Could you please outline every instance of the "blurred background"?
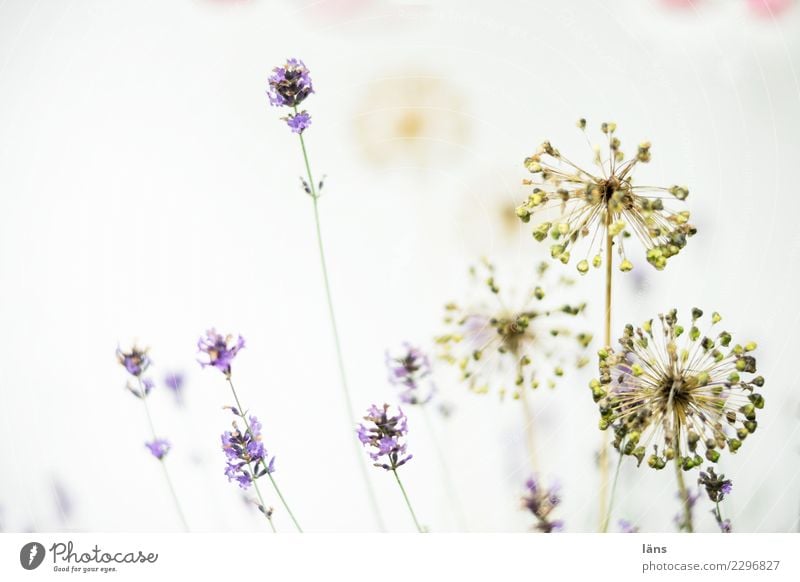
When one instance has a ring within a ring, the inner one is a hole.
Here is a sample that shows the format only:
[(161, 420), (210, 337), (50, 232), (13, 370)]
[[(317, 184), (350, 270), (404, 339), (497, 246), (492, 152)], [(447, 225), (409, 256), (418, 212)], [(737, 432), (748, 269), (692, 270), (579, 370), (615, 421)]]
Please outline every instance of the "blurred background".
[[(660, 273), (634, 253), (635, 271), (616, 278), (614, 329), (673, 307), (719, 310), (735, 337), (759, 341), (759, 370), (767, 379), (758, 431), (736, 455), (724, 455), (719, 465), (735, 486), (724, 507), (736, 531), (796, 531), (800, 512), (800, 393), (792, 361), (800, 352), (797, 305), (800, 207), (795, 171), (800, 155), (800, 6), (788, 0), (605, 0), (474, 2), (336, 0), (0, 1), (0, 476), (0, 530), (169, 531), (180, 529), (159, 466), (142, 445), (149, 436), (142, 404), (124, 389), (127, 378), (113, 352), (136, 341), (150, 347), (156, 388), (148, 399), (158, 431), (174, 444), (167, 461), (193, 531), (263, 531), (263, 520), (224, 476), (218, 435), (229, 426), (230, 395), (221, 374), (197, 365), (196, 340), (207, 328), (244, 335), (248, 343), (234, 364), (241, 400), (262, 419), (267, 449), (277, 456), (276, 479), (307, 531), (373, 531), (342, 402), (318, 261), (311, 202), (298, 185), (303, 163), (296, 140), (264, 95), (270, 70), (292, 56), (305, 60), (317, 91), (305, 103), (314, 123), (305, 134), (316, 175), (327, 175), (320, 205), (333, 287), (356, 414), (374, 402), (397, 402), (386, 376), (383, 351), (407, 340), (429, 349), (442, 326), (443, 304), (470, 296), (467, 268), (485, 254), (497, 264), (509, 285), (525, 288), (533, 265), (548, 253), (512, 215), (525, 196), (523, 159), (545, 138), (580, 163), (592, 157), (574, 121), (585, 116), (593, 132), (605, 120), (617, 121), (623, 146), (651, 139), (653, 162), (636, 173), (642, 183), (689, 185), (688, 205), (700, 234)], [(446, 366), (436, 367), (436, 382), (450, 415), (433, 414), (434, 433), (448, 460), (456, 491), (449, 494), (419, 410), (409, 409), (411, 462), (400, 470), (420, 518), (432, 531), (529, 531), (534, 519), (519, 508), (528, 474), (520, 402), (469, 392)], [(563, 501), (556, 514), (571, 532), (596, 528), (598, 415), (587, 386), (595, 364), (531, 395), (543, 479), (561, 481)], [(673, 475), (624, 463), (615, 513), (646, 531), (673, 531), (678, 506)], [(369, 468), (391, 531), (414, 530), (390, 474)], [(602, 276), (592, 272), (574, 290), (590, 304), (580, 325), (601, 335)], [(702, 498), (695, 515), (699, 531), (716, 531), (709, 502)], [(165, 385), (165, 377), (178, 372), (185, 380), (179, 397)], [(276, 509), (276, 527), (291, 530), (286, 514)]]

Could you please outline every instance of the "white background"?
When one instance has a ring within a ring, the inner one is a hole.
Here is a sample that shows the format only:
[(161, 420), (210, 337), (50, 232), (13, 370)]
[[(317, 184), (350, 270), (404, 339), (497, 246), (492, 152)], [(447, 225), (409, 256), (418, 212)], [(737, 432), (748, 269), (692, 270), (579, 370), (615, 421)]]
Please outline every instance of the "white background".
[[(357, 409), (395, 397), (385, 380), (383, 350), (406, 339), (426, 345), (441, 330), (442, 304), (468, 294), (466, 268), (482, 254), (490, 255), (519, 286), (546, 248), (501, 213), (522, 200), (523, 159), (545, 138), (583, 162), (591, 156), (573, 122), (616, 120), (623, 145), (652, 140), (654, 161), (639, 174), (646, 183), (690, 185), (688, 204), (699, 233), (663, 273), (655, 272), (640, 258), (632, 275), (617, 278), (615, 328), (672, 307), (719, 310), (736, 338), (756, 340), (767, 403), (754, 436), (720, 464), (735, 486), (724, 508), (737, 531), (794, 531), (800, 498), (796, 354), (800, 353), (797, 300), (800, 202), (796, 169), (800, 154), (800, 6), (775, 19), (754, 17), (743, 1), (710, 1), (676, 12), (656, 0), (394, 3), (277, 1), (0, 1), (0, 524), (5, 530), (171, 531), (179, 528), (157, 464), (142, 447), (147, 434), (142, 405), (124, 390), (125, 375), (114, 359), (114, 348), (137, 339), (150, 347), (158, 386), (150, 401), (157, 426), (175, 445), (168, 461), (194, 531), (263, 530), (263, 524), (224, 477), (218, 437), (230, 419), (219, 407), (231, 401), (221, 375), (196, 365), (195, 340), (208, 326), (244, 335), (249, 343), (234, 365), (241, 398), (264, 422), (267, 448), (278, 457), (276, 478), (307, 531), (363, 531), (372, 529), (341, 400), (316, 253), (310, 201), (297, 186), (302, 163), (296, 142), (264, 95), (269, 70), (293, 55), (309, 65), (317, 92), (306, 103), (314, 122), (306, 134), (315, 171), (327, 175), (321, 210), (348, 369)], [(471, 531), (527, 531), (533, 520), (518, 508), (526, 474), (519, 403), (472, 395), (444, 368), (437, 382), (456, 413), (436, 428), (458, 484), (457, 496)], [(571, 532), (595, 528), (597, 414), (586, 387), (591, 366), (553, 391), (541, 390), (533, 399), (544, 476), (563, 482), (562, 517)], [(409, 445), (416, 458), (401, 472), (421, 520), (436, 532), (456, 528), (427, 432), (411, 409)], [(647, 531), (670, 531), (677, 508), (672, 475), (624, 466), (617, 512)], [(371, 470), (391, 531), (410, 531), (413, 527), (390, 475)], [(421, 110), (426, 128), (419, 139), (399, 143), (375, 121), (404, 112), (403, 98)], [(377, 94), (388, 78), (435, 79), (438, 87), (426, 101)], [(601, 278), (596, 273), (581, 280), (580, 292), (591, 302), (584, 325), (600, 331)], [(186, 406), (179, 409), (161, 383), (167, 370), (187, 373)], [(715, 531), (706, 503), (696, 511), (699, 530)], [(291, 529), (280, 510), (275, 524)]]

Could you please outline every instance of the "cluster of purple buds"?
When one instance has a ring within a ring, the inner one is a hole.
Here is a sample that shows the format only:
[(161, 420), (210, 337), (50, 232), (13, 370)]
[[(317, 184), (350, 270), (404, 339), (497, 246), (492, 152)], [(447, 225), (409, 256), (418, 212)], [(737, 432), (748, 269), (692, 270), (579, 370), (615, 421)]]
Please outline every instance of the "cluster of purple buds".
[(149, 368), (151, 362), (147, 353), (148, 349), (141, 349), (134, 345), (129, 352), (123, 352), (120, 347), (117, 348), (116, 353), (118, 361), (126, 370), (131, 375), (138, 378)]
[(128, 382), (125, 387), (135, 396), (140, 399), (146, 397), (154, 387), (153, 379), (141, 377), (144, 373), (151, 365), (151, 361), (147, 353), (147, 349), (141, 349), (135, 346), (128, 352), (123, 352), (118, 346), (116, 353), (118, 361), (126, 370), (130, 375), (136, 378), (136, 382)]
[(393, 471), (412, 459), (413, 455), (406, 453), (407, 444), (401, 440), (405, 438), (408, 430), (407, 425), (407, 418), (402, 410), (398, 408), (398, 414), (390, 417), (388, 404), (384, 404), (382, 408), (372, 405), (364, 418), (367, 424), (360, 424), (357, 430), (357, 434), (360, 441), (365, 447), (370, 447), (369, 456), (374, 462), (374, 466)]
[(159, 460), (162, 460), (167, 454), (170, 450), (171, 446), (170, 442), (165, 439), (156, 439), (151, 442), (144, 443), (145, 445), (153, 456)]
[(274, 68), (268, 80), (269, 87), (267, 93), (271, 105), (278, 107), (289, 107), (295, 111), (284, 118), (293, 132), (301, 134), (310, 126), (311, 117), (306, 110), (298, 111), (297, 107), (314, 91), (309, 72), (304, 63), (300, 60), (292, 58), (287, 60), (283, 66)]
[(246, 430), (242, 432), (234, 420), (233, 425), (233, 430), (224, 432), (221, 436), (222, 448), (227, 460), (225, 473), (229, 481), (236, 480), (242, 489), (247, 489), (254, 480), (271, 473), (275, 470), (274, 464), (275, 458), (268, 459), (268, 455), (262, 443), (261, 430), (262, 426), (256, 417), (251, 415), (248, 422), (243, 414), (239, 414), (237, 410), (232, 409), (233, 413), (241, 418), (247, 426)]
[(527, 480), (526, 485), (527, 492), (522, 498), (522, 505), (533, 514), (537, 521), (535, 529), (542, 533), (552, 533), (562, 531), (564, 525), (562, 520), (555, 520), (551, 519), (551, 514), (561, 501), (559, 494), (559, 485), (555, 484), (548, 489), (544, 487), (533, 477)]
[(624, 519), (619, 519), (618, 524), (620, 529), (620, 533), (639, 533), (639, 528), (629, 521)]
[(177, 403), (182, 405), (183, 399), (184, 378), (183, 374), (176, 372), (169, 372), (164, 378), (164, 384), (173, 394)]
[(431, 371), (431, 365), (428, 356), (420, 349), (405, 342), (397, 353), (386, 352), (386, 363), (390, 383), (400, 389), (399, 400), (405, 404), (414, 405), (420, 405), (425, 404), (431, 400), (435, 392), (435, 387), (430, 379)]
[(135, 396), (140, 399), (148, 396), (154, 387), (154, 381), (150, 378), (142, 378), (138, 383), (128, 382), (125, 387)]
[(719, 508), (719, 504), (725, 497), (731, 493), (733, 485), (731, 480), (725, 478), (724, 474), (717, 475), (713, 467), (708, 467), (706, 471), (701, 471), (698, 480), (698, 484), (704, 487), (709, 498), (716, 506), (712, 513), (722, 533), (732, 533), (732, 525), (729, 519), (722, 520)]
[(713, 467), (708, 467), (707, 471), (701, 471), (698, 480), (698, 484), (704, 486), (707, 494), (710, 500), (715, 503), (721, 502), (732, 490), (732, 481), (725, 478), (724, 474), (716, 474)]
[(206, 335), (198, 340), (198, 347), (199, 351), (207, 356), (208, 361), (198, 360), (202, 367), (211, 366), (221, 371), (226, 377), (230, 377), (231, 371), (231, 365), (239, 350), (245, 347), (245, 340), (240, 334), (235, 341), (232, 334), (224, 336), (218, 333), (213, 329), (206, 331)]

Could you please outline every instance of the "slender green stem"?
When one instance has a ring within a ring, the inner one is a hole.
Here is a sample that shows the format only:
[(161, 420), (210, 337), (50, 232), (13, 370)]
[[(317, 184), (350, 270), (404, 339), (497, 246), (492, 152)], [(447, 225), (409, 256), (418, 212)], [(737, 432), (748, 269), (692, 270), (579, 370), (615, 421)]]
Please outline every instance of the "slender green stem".
[(271, 473), (267, 473), (268, 476), (272, 485), (276, 492), (281, 502), (285, 508), (298, 531), (298, 532), (303, 533), (303, 531), (297, 520), (285, 500), (282, 493), (277, 484), (274, 478)]
[[(267, 473), (272, 484), (281, 502), (294, 524), (299, 533), (303, 533), (302, 529), (286, 501), (271, 474)], [(252, 435), (247, 417), (239, 399), (230, 375), (227, 375), (227, 379), (236, 403), (239, 414), (245, 424), (246, 430)], [(268, 513), (262, 497), (253, 471), (250, 467), (250, 463), (248, 463), (248, 468), (253, 476), (252, 481), (255, 489), (265, 513), (274, 531), (274, 526), (271, 517)]]
[(454, 484), (450, 473), (449, 466), (445, 455), (438, 442), (433, 425), (427, 410), (427, 405), (423, 405), (419, 406), (427, 429), (431, 437), (431, 441), (438, 458), (445, 484), (448, 502), (461, 530), (468, 531), (465, 519), (459, 503)]
[[(343, 354), (333, 302), (321, 229), (321, 224), (318, 205), (319, 194), (311, 170), (308, 153), (302, 132), (299, 137), (307, 178), (309, 193), (312, 199), (318, 250), (329, 316), (334, 342), (340, 382), (345, 402), (347, 418), (349, 427), (354, 430), (356, 424), (356, 420), (353, 414), (353, 407), (347, 380)], [(385, 531), (385, 527), (376, 495), (369, 477), (364, 459), (357, 439), (351, 438), (361, 474), (367, 490), (369, 500), (376, 520), (381, 531)], [(298, 109), (294, 107), (295, 115)]]
[[(185, 531), (189, 532), (189, 528), (177, 494), (171, 479), (167, 468), (163, 458), (159, 459), (166, 481), (180, 520)], [(152, 436), (153, 441), (157, 440), (157, 435), (147, 401), (147, 396), (142, 381), (141, 377), (137, 376), (140, 398), (143, 403), (148, 423)]]
[(523, 415), (525, 438), (525, 443), (530, 465), (530, 469), (534, 474), (538, 474), (538, 461), (536, 453), (534, 418), (530, 408), (526, 387), (522, 386), (520, 392), (520, 401), (523, 411)]
[(673, 461), (675, 466), (677, 485), (678, 483), (679, 494), (683, 508), (683, 514), (684, 516), (682, 526), (688, 533), (693, 533), (693, 523), (691, 501), (689, 497), (689, 493), (684, 481), (681, 465), (678, 461), (681, 457), (676, 449), (676, 455)]
[(730, 526), (729, 524), (727, 532), (724, 525), (724, 521), (722, 517), (720, 503), (719, 501), (715, 501), (715, 518), (720, 529), (720, 531), (724, 533), (730, 533)]
[(411, 504), (405, 489), (400, 479), (396, 469), (392, 469), (392, 471), (400, 488), (410, 513), (413, 519), (415, 525), (419, 533), (425, 533), (418, 520)]
[(613, 509), (617, 487), (623, 456), (622, 452), (620, 452), (611, 489), (611, 493), (610, 495), (608, 509), (604, 523), (602, 524), (601, 533), (607, 533), (609, 524)]
[[(604, 347), (610, 347), (611, 343), (612, 286), (612, 265), (613, 255), (612, 251), (613, 239), (609, 230), (611, 223), (611, 213), (609, 208), (606, 208), (606, 225), (605, 290), (604, 335)], [(609, 520), (608, 492), (609, 470), (608, 448), (609, 444), (609, 431), (602, 431), (601, 446), (598, 459), (600, 474), (599, 503), (601, 531), (605, 531)]]

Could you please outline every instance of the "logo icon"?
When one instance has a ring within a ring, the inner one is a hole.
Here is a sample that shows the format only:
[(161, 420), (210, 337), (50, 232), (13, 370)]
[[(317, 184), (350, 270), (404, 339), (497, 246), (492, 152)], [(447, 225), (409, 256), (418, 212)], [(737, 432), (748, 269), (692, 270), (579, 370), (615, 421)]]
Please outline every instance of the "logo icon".
[(20, 562), (23, 568), (27, 570), (33, 570), (40, 566), (44, 559), (46, 552), (44, 546), (37, 542), (29, 542), (23, 546), (20, 552)]

